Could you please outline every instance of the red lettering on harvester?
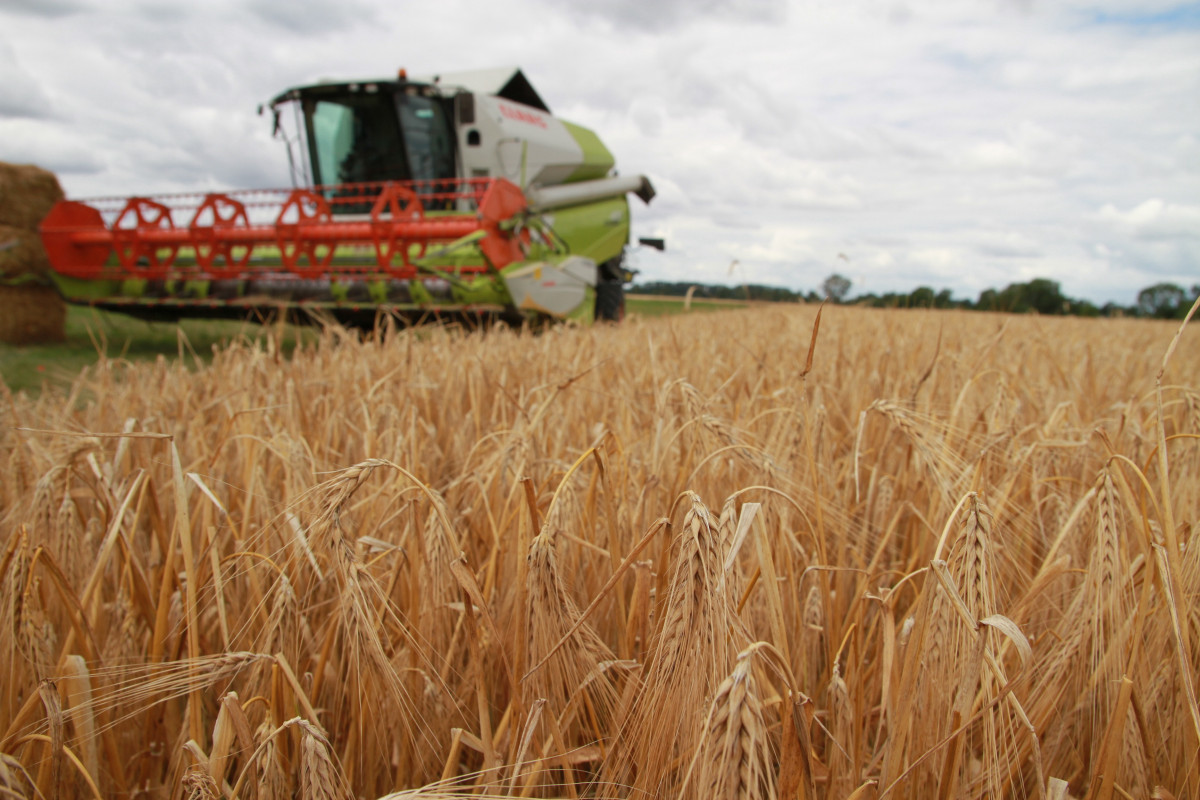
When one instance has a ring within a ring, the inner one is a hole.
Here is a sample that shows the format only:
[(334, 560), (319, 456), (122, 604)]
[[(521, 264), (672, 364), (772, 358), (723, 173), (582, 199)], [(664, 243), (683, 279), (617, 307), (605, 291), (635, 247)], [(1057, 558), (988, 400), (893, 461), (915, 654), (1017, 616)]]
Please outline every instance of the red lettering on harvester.
[(499, 108), (502, 115), (509, 119), (534, 125), (544, 129), (549, 128), (546, 120), (539, 114), (502, 103), (500, 103)]

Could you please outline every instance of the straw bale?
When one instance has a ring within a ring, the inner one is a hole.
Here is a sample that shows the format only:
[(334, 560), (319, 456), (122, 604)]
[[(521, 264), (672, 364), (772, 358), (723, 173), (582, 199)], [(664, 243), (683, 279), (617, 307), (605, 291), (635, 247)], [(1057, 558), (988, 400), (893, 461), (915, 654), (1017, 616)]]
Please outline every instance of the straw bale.
[(24, 229), (33, 231), (57, 201), (63, 198), (63, 193), (55, 174), (33, 165), (22, 165), (0, 162), (0, 225)]
[(45, 276), (50, 267), (47, 255), (38, 234), (31, 231), (0, 224), (0, 281), (8, 281), (32, 274), (40, 276)]
[(34, 285), (0, 285), (0, 342), (21, 345), (65, 341), (65, 330), (66, 306), (58, 292), (50, 287)]

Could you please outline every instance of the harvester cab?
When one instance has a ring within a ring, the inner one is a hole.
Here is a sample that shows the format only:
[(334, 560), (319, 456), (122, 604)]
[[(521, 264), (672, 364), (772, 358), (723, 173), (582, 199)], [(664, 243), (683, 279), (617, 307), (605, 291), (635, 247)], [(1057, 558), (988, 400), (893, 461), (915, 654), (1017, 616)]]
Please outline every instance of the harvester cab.
[(347, 321), (370, 321), (381, 310), (408, 316), (487, 314), (517, 320), (531, 317), (620, 319), (624, 309), (625, 250), (630, 241), (630, 192), (649, 203), (655, 192), (645, 176), (617, 176), (613, 156), (592, 131), (556, 118), (519, 69), (501, 69), (411, 80), (403, 71), (389, 80), (321, 82), (289, 89), (269, 102), (277, 134), (287, 141), (294, 189), (60, 202), (41, 224), (42, 234), (59, 289), (69, 301), (92, 304), (146, 317), (232, 316), (272, 309), (318, 309)]

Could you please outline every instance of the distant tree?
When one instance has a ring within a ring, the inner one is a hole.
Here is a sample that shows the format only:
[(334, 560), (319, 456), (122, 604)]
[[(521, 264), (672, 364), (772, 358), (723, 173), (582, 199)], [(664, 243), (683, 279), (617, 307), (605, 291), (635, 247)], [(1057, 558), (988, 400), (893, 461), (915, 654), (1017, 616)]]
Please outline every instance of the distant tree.
[(752, 284), (747, 287), (753, 299), (775, 302), (795, 302), (800, 299), (799, 295), (792, 290), (783, 287)]
[(822, 289), (827, 297), (837, 303), (842, 302), (849, 293), (852, 283), (849, 279), (837, 273), (834, 273), (827, 277), (822, 284)]
[(1176, 284), (1163, 282), (1142, 289), (1137, 296), (1137, 307), (1139, 315), (1162, 319), (1171, 319), (1184, 316), (1189, 305), (1186, 301), (1186, 296), (1183, 288)]
[(894, 292), (888, 292), (881, 296), (877, 304), (878, 307), (891, 308), (896, 308), (908, 305), (908, 299), (907, 295)]
[[(960, 309), (1017, 313), (1035, 312), (1047, 315), (1108, 316), (1184, 316), (1200, 290), (1200, 283), (1191, 287), (1190, 294), (1175, 284), (1160, 284), (1143, 290), (1138, 304), (1127, 308), (1110, 302), (1099, 308), (1091, 302), (1064, 296), (1057, 282), (1042, 277), (1026, 283), (1013, 283), (1000, 290), (990, 288), (981, 292), (977, 302), (954, 299), (950, 289), (936, 290), (927, 286), (920, 286), (910, 292), (865, 293), (852, 300), (861, 307), (889, 308), (912, 307), (946, 309)], [(840, 302), (847, 302), (852, 281), (836, 273), (826, 278), (821, 287), (824, 293), (813, 290), (803, 293), (782, 287), (750, 283), (733, 286), (684, 282), (650, 281), (634, 285), (630, 290), (653, 295), (684, 296), (691, 289), (695, 298), (751, 299), (778, 302), (800, 302), (818, 303), (827, 298)]]
[(1045, 315), (1061, 315), (1065, 313), (1070, 300), (1062, 294), (1059, 283), (1045, 278), (1037, 278), (1027, 283), (1027, 300), (1031, 309)]
[(1026, 284), (1013, 283), (998, 291), (995, 297), (995, 310), (1013, 313), (1024, 313), (1030, 310), (1027, 297)]
[(909, 294), (909, 299), (908, 306), (915, 308), (930, 308), (934, 307), (936, 296), (935, 292), (931, 287), (923, 286), (919, 286)]
[(853, 302), (857, 305), (865, 307), (880, 308), (895, 308), (906, 304), (907, 295), (899, 295), (893, 292), (889, 292), (881, 295), (870, 293), (856, 296)]
[[(687, 283), (651, 281), (638, 283), (630, 287), (630, 292), (658, 296), (682, 296), (693, 284)], [(696, 292), (702, 294), (704, 287), (700, 286)]]
[(1068, 311), (1070, 299), (1063, 295), (1057, 282), (1043, 278), (1038, 278), (1026, 283), (1012, 283), (993, 296), (989, 296), (987, 291), (980, 295), (980, 309), (1004, 311), (1015, 313), (1026, 313), (1032, 311), (1046, 315), (1062, 315)]

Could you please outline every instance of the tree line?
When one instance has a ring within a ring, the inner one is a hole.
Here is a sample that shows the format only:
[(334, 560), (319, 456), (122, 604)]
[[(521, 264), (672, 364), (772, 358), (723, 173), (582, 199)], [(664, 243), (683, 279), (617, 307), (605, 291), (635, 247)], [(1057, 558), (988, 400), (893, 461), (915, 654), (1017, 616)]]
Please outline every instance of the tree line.
[(640, 282), (631, 287), (630, 292), (667, 296), (684, 296), (691, 290), (694, 298), (734, 299), (779, 302), (819, 302), (828, 298), (831, 302), (883, 308), (921, 308), (954, 309), (1094, 317), (1126, 316), (1165, 319), (1182, 319), (1200, 293), (1200, 284), (1195, 284), (1188, 290), (1177, 284), (1166, 282), (1154, 284), (1139, 291), (1135, 303), (1127, 306), (1111, 302), (1099, 306), (1087, 300), (1067, 297), (1057, 281), (1040, 277), (1024, 283), (1012, 283), (1002, 289), (985, 289), (976, 300), (954, 298), (950, 290), (920, 286), (908, 292), (867, 293), (851, 297), (852, 281), (835, 272), (824, 280), (820, 290), (798, 291), (783, 287), (754, 284), (733, 286), (657, 281)]

